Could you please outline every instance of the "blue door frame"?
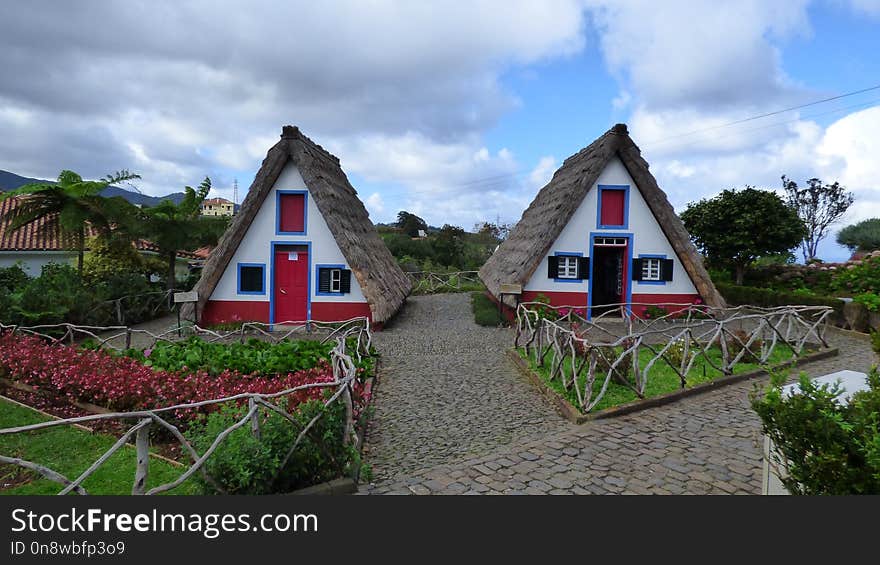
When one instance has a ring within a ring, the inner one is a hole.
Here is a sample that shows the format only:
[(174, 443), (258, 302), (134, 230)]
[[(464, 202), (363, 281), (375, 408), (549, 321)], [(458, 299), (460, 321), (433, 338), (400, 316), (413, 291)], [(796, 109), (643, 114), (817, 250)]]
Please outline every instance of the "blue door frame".
[(590, 264), (590, 277), (588, 285), (587, 310), (587, 319), (592, 319), (593, 293), (593, 281), (595, 277), (595, 272), (593, 263), (594, 259), (594, 243), (596, 237), (623, 238), (627, 238), (627, 244), (624, 259), (626, 262), (626, 269), (627, 275), (624, 279), (623, 284), (625, 285), (624, 294), (627, 305), (626, 310), (627, 315), (631, 315), (632, 289), (632, 273), (630, 272), (632, 268), (633, 248), (633, 233), (609, 232), (590, 232), (589, 248)]

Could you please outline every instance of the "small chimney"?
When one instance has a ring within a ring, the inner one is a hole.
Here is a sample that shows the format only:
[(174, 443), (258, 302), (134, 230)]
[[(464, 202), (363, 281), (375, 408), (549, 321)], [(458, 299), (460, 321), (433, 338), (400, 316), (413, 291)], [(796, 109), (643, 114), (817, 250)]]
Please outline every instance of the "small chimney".
[(613, 126), (612, 130), (615, 134), (622, 135), (628, 135), (628, 131), (627, 126), (625, 123), (618, 123)]

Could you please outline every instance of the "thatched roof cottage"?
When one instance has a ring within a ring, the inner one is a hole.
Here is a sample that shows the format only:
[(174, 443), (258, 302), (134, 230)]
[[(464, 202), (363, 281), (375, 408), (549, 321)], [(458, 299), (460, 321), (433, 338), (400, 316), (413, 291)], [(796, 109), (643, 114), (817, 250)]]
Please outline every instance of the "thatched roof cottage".
[[(723, 303), (682, 223), (659, 186), (624, 124), (617, 124), (587, 147), (567, 159), (536, 197), (510, 235), (480, 270), (480, 277), (496, 300), (502, 284), (521, 285), (523, 301), (533, 300), (542, 293), (555, 305), (589, 307), (591, 315), (609, 304), (633, 304), (631, 311), (641, 315), (647, 307), (638, 304), (704, 303), (715, 307)], [(503, 296), (505, 304), (513, 305), (514, 297)]]
[(198, 293), (197, 317), (202, 324), (247, 320), (277, 323), (312, 320), (338, 321), (366, 315), (375, 325), (385, 322), (400, 308), (411, 289), (411, 283), (380, 238), (355, 190), (349, 182), (337, 158), (313, 142), (295, 127), (284, 125), (280, 141), (270, 148), (238, 213), (210, 256), (195, 289)]

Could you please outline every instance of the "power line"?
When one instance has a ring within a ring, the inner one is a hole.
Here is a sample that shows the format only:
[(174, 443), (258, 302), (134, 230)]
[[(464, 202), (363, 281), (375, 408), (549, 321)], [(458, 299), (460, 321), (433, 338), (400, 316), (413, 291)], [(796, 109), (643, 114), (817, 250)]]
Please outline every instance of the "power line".
[[(670, 136), (639, 144), (645, 146), (666, 145), (679, 138), (717, 130), (752, 121), (853, 96), (880, 89), (880, 84), (803, 104), (769, 112), (718, 125)], [(405, 196), (426, 194), (439, 195), (448, 195), (459, 189), (468, 187), (485, 188), (505, 184), (504, 181), (528, 174), (531, 171), (520, 171), (481, 178), (448, 186), (443, 189), (408, 190), (382, 193), (384, 197)], [(721, 136), (723, 138), (738, 134), (746, 133), (793, 123), (805, 119), (809, 119), (847, 110), (879, 103), (880, 99), (874, 99), (867, 102), (838, 108), (825, 112), (802, 116), (796, 119), (762, 126)], [(686, 147), (701, 142), (701, 140), (696, 140), (682, 145)]]
[(665, 137), (664, 140), (668, 140), (723, 128), (743, 123), (792, 111), (860, 94), (880, 89), (880, 84), (874, 86), (851, 92), (791, 107), (749, 117), (719, 125), (704, 128), (693, 131)]
[[(846, 106), (815, 114), (806, 115), (795, 119), (778, 122), (744, 130), (735, 131), (731, 133), (715, 137), (714, 139), (721, 139), (733, 136), (785, 125), (798, 122), (807, 119), (819, 117), (857, 108), (868, 107), (873, 107), (880, 104), (880, 98), (857, 104)], [(679, 147), (689, 147), (698, 143), (704, 143), (706, 140), (699, 139), (686, 142)], [(669, 143), (671, 138), (666, 138), (659, 143), (655, 143), (654, 148), (658, 145), (662, 146)]]

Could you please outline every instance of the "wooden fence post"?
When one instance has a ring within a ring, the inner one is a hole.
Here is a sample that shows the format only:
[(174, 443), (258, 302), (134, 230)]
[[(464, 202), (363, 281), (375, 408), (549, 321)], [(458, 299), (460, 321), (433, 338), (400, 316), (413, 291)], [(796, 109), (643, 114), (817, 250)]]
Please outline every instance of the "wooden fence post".
[(255, 439), (260, 440), (261, 436), (259, 421), (259, 414), (257, 410), (255, 410), (256, 402), (254, 398), (250, 397), (248, 400), (248, 408), (249, 412), (252, 412), (251, 421), (251, 430), (253, 435)]
[[(137, 466), (134, 483), (132, 489), (132, 495), (143, 495), (145, 491), (149, 469), (149, 433), (150, 425), (146, 424), (137, 431), (136, 438)], [(149, 418), (145, 421), (152, 421)]]

